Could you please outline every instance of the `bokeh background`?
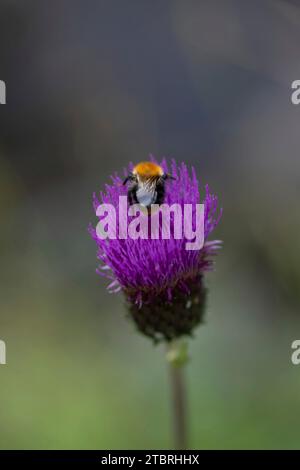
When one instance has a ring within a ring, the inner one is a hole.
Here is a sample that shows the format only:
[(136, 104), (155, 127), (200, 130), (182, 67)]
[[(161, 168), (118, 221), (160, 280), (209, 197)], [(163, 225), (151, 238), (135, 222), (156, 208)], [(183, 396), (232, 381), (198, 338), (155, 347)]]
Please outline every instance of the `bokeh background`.
[(0, 243), (0, 337), (7, 345), (7, 366), (0, 366), (1, 449), (102, 449), (167, 448), (172, 446), (169, 385), (163, 347), (154, 347), (150, 341), (136, 334), (133, 326), (126, 317), (122, 295), (108, 295), (105, 280), (96, 276), (96, 249), (86, 230), (89, 222), (95, 222), (91, 201), (93, 191), (102, 189), (110, 174), (131, 162), (146, 159), (149, 154), (172, 157), (195, 166), (202, 185), (207, 182), (219, 197), (225, 213), (214, 237), (225, 240), (216, 271), (208, 276), (210, 294), (206, 325), (199, 328), (190, 348), (191, 360), (187, 370), (192, 448), (300, 448), (300, 368), (291, 364), (291, 342), (300, 337), (300, 261), (299, 218), (300, 174), (299, 141), (300, 108), (291, 104), (291, 82), (300, 78), (300, 3), (295, 0), (162, 0), (64, 0), (40, 1), (0, 0), (0, 78), (7, 84), (7, 104), (0, 107), (0, 204), (1, 220)]

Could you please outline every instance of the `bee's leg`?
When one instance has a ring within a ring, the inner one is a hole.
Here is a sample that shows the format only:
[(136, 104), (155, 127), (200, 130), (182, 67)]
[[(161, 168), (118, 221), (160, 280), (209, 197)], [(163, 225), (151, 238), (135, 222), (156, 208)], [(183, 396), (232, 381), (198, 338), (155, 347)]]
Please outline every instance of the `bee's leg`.
[(164, 201), (165, 192), (165, 188), (163, 183), (158, 182), (156, 188), (156, 198), (155, 203), (159, 205), (161, 205)]
[(124, 185), (129, 181), (135, 181), (136, 179), (134, 175), (130, 172), (127, 177), (123, 180), (123, 185)]
[(168, 173), (167, 173), (162, 176), (163, 180), (171, 179), (172, 180), (177, 180), (175, 179), (177, 178), (172, 175)]

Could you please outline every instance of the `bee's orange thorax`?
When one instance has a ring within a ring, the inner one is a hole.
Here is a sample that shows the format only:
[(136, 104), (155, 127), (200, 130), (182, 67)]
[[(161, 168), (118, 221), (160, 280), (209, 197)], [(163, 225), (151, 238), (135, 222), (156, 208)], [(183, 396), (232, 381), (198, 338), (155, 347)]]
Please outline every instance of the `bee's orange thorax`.
[(159, 177), (163, 175), (163, 171), (161, 167), (157, 164), (152, 162), (140, 162), (135, 166), (133, 170), (133, 174), (139, 175), (142, 179), (154, 178)]

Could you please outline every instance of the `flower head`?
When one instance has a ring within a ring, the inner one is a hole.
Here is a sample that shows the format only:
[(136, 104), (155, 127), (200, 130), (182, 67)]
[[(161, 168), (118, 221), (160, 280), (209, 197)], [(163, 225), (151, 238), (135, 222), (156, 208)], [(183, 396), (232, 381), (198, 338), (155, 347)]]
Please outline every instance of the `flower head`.
[[(112, 292), (123, 291), (127, 299), (130, 313), (140, 331), (156, 340), (164, 339), (170, 340), (186, 334), (190, 334), (196, 325), (201, 322), (203, 315), (206, 293), (202, 276), (213, 267), (213, 257), (220, 246), (220, 240), (208, 241), (208, 237), (218, 223), (222, 212), (218, 207), (218, 199), (210, 191), (208, 185), (205, 186), (204, 199), (200, 200), (199, 184), (194, 169), (190, 173), (184, 163), (177, 165), (173, 159), (169, 169), (165, 158), (160, 164), (166, 174), (170, 174), (174, 179), (170, 180), (166, 186), (164, 201), (167, 205), (179, 204), (182, 208), (186, 204), (196, 205), (200, 203), (204, 203), (204, 246), (199, 250), (186, 250), (186, 238), (176, 239), (172, 231), (170, 239), (146, 239), (142, 238), (134, 239), (102, 239), (97, 236), (96, 228), (90, 227), (90, 232), (98, 247), (98, 258), (101, 264), (97, 270), (98, 274), (106, 277), (111, 281), (107, 289)], [(112, 178), (112, 184), (106, 185), (105, 192), (100, 192), (100, 199), (95, 193), (93, 202), (95, 211), (101, 203), (112, 204), (118, 211), (119, 201), (119, 196), (126, 196), (127, 190), (119, 176), (115, 174)], [(127, 176), (131, 168), (123, 172)]]

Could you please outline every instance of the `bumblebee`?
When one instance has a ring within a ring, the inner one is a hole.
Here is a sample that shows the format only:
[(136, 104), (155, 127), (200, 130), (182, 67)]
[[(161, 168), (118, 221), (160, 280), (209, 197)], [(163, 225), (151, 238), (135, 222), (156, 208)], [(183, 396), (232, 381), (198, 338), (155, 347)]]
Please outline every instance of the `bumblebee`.
[(151, 204), (157, 204), (159, 205), (163, 203), (165, 195), (165, 183), (167, 179), (176, 179), (172, 176), (164, 172), (161, 166), (153, 162), (141, 162), (136, 165), (123, 182), (123, 186), (129, 181), (128, 198), (129, 204), (139, 204), (147, 208), (150, 208)]

